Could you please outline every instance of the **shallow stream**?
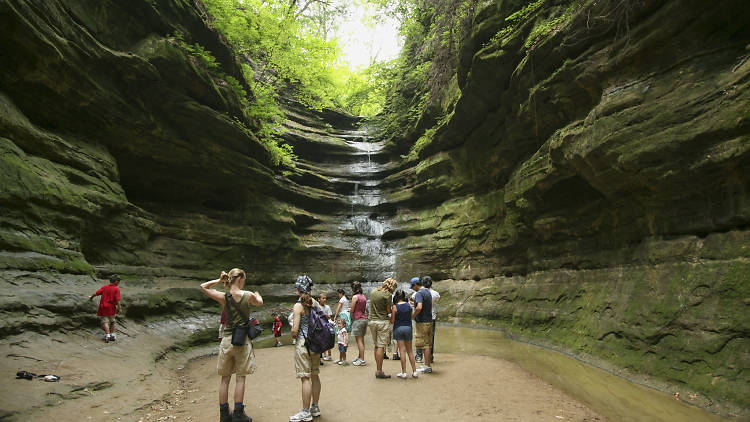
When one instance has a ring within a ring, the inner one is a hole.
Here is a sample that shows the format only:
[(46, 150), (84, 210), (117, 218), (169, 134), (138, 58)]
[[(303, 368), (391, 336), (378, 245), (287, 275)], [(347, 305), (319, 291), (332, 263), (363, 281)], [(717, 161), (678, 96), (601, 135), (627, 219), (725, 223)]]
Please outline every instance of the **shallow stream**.
[(537, 346), (508, 339), (499, 331), (446, 326), (439, 326), (436, 333), (437, 367), (442, 352), (493, 357), (513, 362), (573, 397), (583, 402), (612, 421), (639, 421), (680, 422), (719, 421), (723, 419), (700, 408), (686, 404), (668, 394), (630, 382), (620, 377), (581, 362), (564, 354)]

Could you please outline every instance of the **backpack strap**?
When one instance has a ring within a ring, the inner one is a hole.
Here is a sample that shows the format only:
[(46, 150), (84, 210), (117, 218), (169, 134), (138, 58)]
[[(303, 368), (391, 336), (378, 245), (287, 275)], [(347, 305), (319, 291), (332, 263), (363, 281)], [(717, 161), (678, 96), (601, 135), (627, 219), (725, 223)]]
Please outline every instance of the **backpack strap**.
[[(234, 299), (230, 292), (226, 292), (225, 297), (225, 308), (227, 311), (227, 320), (228, 324), (227, 325), (231, 324), (233, 329), (234, 322), (232, 316), (232, 312), (231, 308), (234, 307), (241, 317), (243, 317), (243, 321), (249, 320), (249, 315), (244, 314)], [(242, 301), (247, 293), (245, 292), (242, 297), (240, 301)], [(232, 306), (226, 306), (227, 303), (231, 303)]]

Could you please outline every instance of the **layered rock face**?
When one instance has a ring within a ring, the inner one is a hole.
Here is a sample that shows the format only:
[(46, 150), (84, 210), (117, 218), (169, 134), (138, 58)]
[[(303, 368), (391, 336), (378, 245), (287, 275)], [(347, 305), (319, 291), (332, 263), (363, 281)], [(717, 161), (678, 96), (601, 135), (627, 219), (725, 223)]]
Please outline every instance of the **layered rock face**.
[[(439, 319), (497, 326), (625, 369), (684, 386), (718, 401), (748, 408), (750, 272), (750, 122), (748, 10), (742, 2), (589, 1), (563, 20), (557, 19), (567, 2), (544, 2), (511, 31), (497, 38), (520, 2), (492, 1), (478, 3), (470, 36), (463, 40), (457, 76), (460, 97), (416, 161), (404, 160), (357, 129), (359, 120), (331, 112), (310, 112), (290, 102), (285, 138), (301, 157), (295, 169), (275, 170), (261, 141), (233, 119), (241, 115), (239, 100), (225, 80), (201, 67), (170, 35), (180, 31), (212, 52), (226, 75), (240, 75), (232, 52), (193, 1), (19, 1), (0, 2), (0, 152), (0, 271), (4, 336), (39, 327), (96, 323), (76, 317), (92, 312), (75, 299), (93, 286), (89, 273), (119, 272), (138, 287), (129, 298), (140, 314), (179, 311), (181, 301), (198, 310), (202, 300), (193, 283), (235, 265), (247, 269), (252, 282), (269, 286), (269, 294), (284, 296), (291, 277), (305, 271), (320, 283), (432, 274), (444, 298)], [(534, 27), (553, 20), (544, 36), (527, 45)]]
[[(136, 2), (22, 1), (3, 4), (3, 68), (0, 72), (2, 114), (2, 188), (0, 200), (4, 210), (0, 230), (1, 265), (6, 269), (47, 270), (84, 274), (96, 267), (100, 271), (117, 271), (136, 276), (210, 276), (219, 269), (241, 266), (251, 271), (251, 279), (261, 283), (286, 281), (299, 272), (309, 271), (318, 281), (356, 279), (362, 272), (338, 261), (350, 261), (360, 253), (348, 242), (307, 242), (308, 238), (339, 237), (336, 223), (312, 227), (328, 214), (351, 214), (353, 180), (330, 181), (325, 169), (317, 171), (316, 159), (326, 161), (334, 174), (365, 155), (362, 149), (346, 142), (363, 138), (355, 131), (358, 120), (334, 113), (290, 112), (288, 139), (299, 147), (300, 167), (282, 174), (271, 165), (268, 153), (253, 133), (232, 119), (242, 115), (237, 97), (225, 80), (201, 67), (170, 35), (181, 31), (216, 56), (225, 75), (237, 76), (238, 66), (222, 37), (211, 29), (198, 3), (190, 1)], [(294, 139), (310, 137), (307, 150)], [(318, 147), (326, 149), (327, 157), (314, 156)], [(316, 235), (321, 230), (337, 233)]]
[[(285, 139), (296, 147), (300, 159), (296, 168), (275, 168), (269, 152), (243, 117), (239, 97), (228, 82), (229, 75), (241, 80), (234, 52), (211, 26), (200, 2), (186, 1), (13, 1), (0, 3), (0, 61), (0, 256), (0, 337), (16, 335), (23, 332), (96, 327), (95, 306), (85, 300), (100, 284), (90, 276), (121, 273), (127, 314), (137, 318), (199, 312), (200, 307), (216, 312), (196, 287), (200, 281), (215, 277), (221, 269), (246, 268), (249, 282), (258, 285), (267, 299), (287, 300), (294, 294), (289, 284), (297, 274), (308, 273), (318, 283), (378, 278), (393, 269), (394, 257), (378, 237), (390, 226), (376, 212), (380, 198), (371, 181), (389, 165), (377, 146), (367, 144), (358, 119), (338, 113), (309, 111), (289, 100)], [(182, 43), (204, 46), (221, 66), (218, 72), (209, 70)]]
[[(750, 51), (749, 10), (743, 2), (726, 2), (719, 6), (702, 2), (633, 2), (607, 1), (589, 2), (566, 17), (567, 2), (545, 2), (511, 29), (512, 13), (524, 6), (519, 2), (479, 2), (470, 37), (463, 41), (457, 73), (460, 97), (412, 165), (384, 181), (394, 189), (389, 198), (399, 209), (399, 231), (390, 234), (399, 247), (398, 267), (401, 277), (429, 273), (443, 280), (437, 290), (446, 291), (441, 318), (501, 326), (519, 334), (610, 361), (632, 373), (647, 374), (748, 408), (747, 370), (750, 359), (750, 196)], [(548, 25), (543, 37), (534, 39), (535, 31)]]

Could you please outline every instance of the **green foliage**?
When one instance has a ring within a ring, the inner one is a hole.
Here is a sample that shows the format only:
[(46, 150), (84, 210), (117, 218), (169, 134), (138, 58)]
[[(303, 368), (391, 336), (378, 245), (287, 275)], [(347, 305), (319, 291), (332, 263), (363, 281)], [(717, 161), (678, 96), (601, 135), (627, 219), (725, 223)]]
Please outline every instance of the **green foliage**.
[(524, 45), (526, 49), (531, 49), (536, 45), (544, 38), (550, 34), (558, 30), (570, 21), (576, 11), (580, 9), (582, 1), (580, 0), (575, 0), (569, 4), (567, 8), (563, 10), (561, 14), (556, 17), (556, 10), (552, 9), (550, 16), (544, 19), (540, 19), (536, 21), (534, 26), (528, 36)]
[(194, 63), (210, 71), (218, 71), (220, 65), (209, 51), (198, 43), (191, 44), (185, 41), (184, 36), (181, 31), (176, 31), (174, 35), (178, 45), (194, 60)]

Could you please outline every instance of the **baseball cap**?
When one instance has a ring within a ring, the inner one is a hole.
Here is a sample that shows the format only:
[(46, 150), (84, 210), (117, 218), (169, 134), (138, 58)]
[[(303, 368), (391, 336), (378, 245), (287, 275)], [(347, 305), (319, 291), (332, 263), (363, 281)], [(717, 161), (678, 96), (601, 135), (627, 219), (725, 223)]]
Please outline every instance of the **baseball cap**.
[(418, 277), (413, 277), (410, 282), (410, 286), (412, 287), (416, 284), (420, 282), (420, 278)]

